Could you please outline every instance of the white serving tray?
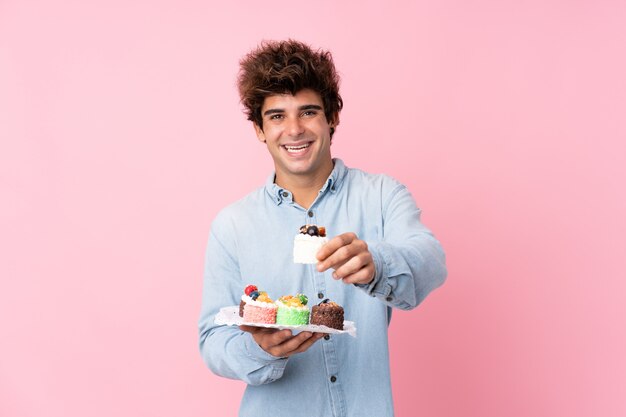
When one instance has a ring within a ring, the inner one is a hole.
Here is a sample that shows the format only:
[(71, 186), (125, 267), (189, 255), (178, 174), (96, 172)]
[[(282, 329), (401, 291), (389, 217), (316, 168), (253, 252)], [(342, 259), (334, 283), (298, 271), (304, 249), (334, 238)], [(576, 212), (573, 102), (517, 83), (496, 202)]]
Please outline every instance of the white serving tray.
[(243, 318), (239, 316), (239, 306), (230, 306), (219, 309), (221, 310), (216, 316), (214, 322), (219, 325), (226, 325), (233, 326), (246, 325), (250, 326), (280, 329), (286, 329), (332, 334), (342, 334), (346, 333), (356, 338), (356, 330), (355, 323), (351, 321), (344, 321), (344, 329), (340, 330), (320, 325), (298, 325), (300, 326), (271, 324), (251, 323), (243, 321)]

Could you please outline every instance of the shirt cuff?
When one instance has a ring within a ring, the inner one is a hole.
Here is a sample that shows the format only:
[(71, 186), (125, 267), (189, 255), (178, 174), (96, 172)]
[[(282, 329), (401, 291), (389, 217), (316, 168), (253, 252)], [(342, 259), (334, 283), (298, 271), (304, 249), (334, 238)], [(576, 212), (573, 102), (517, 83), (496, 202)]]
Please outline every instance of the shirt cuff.
[(288, 359), (287, 357), (277, 357), (267, 352), (260, 347), (248, 332), (244, 336), (246, 353), (249, 358), (262, 364), (270, 366), (272, 370), (270, 377), (272, 381), (280, 379), (284, 372)]

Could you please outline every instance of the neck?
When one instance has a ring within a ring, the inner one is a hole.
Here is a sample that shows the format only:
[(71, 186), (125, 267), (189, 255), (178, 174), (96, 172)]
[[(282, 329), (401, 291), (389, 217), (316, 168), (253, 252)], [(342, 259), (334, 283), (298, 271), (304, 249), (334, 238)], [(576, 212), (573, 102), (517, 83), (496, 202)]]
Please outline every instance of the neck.
[(294, 202), (307, 209), (312, 205), (320, 190), (332, 172), (334, 165), (332, 159), (326, 168), (319, 170), (313, 174), (298, 176), (300, 175), (285, 175), (276, 170), (275, 183), (281, 187), (291, 191)]

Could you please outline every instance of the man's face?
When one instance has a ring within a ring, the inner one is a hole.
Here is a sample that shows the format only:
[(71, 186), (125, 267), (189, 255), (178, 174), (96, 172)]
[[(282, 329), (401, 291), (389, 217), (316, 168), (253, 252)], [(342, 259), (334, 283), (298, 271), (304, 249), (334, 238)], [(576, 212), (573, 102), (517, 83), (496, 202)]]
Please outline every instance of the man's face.
[(317, 92), (305, 88), (294, 95), (288, 94), (273, 95), (265, 98), (261, 111), (263, 123), (263, 130), (255, 124), (255, 129), (259, 140), (265, 142), (274, 161), (277, 178), (293, 176), (314, 177), (318, 174), (328, 174), (332, 168), (332, 163), (330, 151), (330, 128), (334, 126), (333, 122), (329, 122), (326, 118), (321, 97)]

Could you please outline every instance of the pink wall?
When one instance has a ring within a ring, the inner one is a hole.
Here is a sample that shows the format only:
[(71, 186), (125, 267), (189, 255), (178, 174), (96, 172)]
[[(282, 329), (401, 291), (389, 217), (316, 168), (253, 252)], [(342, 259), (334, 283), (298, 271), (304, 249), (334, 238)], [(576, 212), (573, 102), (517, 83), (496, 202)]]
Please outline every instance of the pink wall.
[(333, 148), (349, 165), (393, 175), (408, 184), (424, 212), (424, 222), (437, 232), (449, 255), (449, 281), (416, 311), (396, 314), (390, 330), (395, 403), (398, 416), (626, 416), (625, 192), (626, 8), (624, 1), (517, 1), (319, 2), (301, 4), (224, 2), (212, 7), (205, 1), (0, 1), (0, 10), (0, 415), (13, 417), (196, 416), (235, 415), (243, 384), (218, 378), (205, 369), (197, 350), (196, 321), (199, 309), (203, 252), (211, 219), (221, 207), (262, 183), (272, 166), (241, 113), (233, 83), (239, 57), (262, 38), (298, 38), (333, 51), (343, 78), (344, 113)]

